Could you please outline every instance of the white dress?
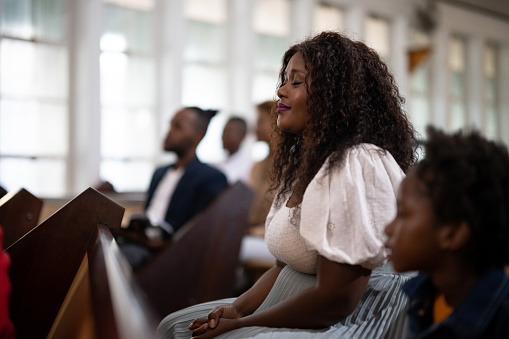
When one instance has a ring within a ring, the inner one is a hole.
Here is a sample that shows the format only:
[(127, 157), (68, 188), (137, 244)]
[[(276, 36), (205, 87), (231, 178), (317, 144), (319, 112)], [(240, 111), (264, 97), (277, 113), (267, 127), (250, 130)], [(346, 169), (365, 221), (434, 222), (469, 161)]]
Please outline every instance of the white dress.
[[(270, 252), (279, 260), (287, 264), (281, 272), (267, 297), (255, 313), (270, 307), (316, 284), (317, 255), (321, 255), (332, 261), (374, 269), (386, 262), (383, 234), (384, 227), (396, 214), (396, 192), (405, 175), (390, 154), (373, 145), (362, 144), (348, 150), (341, 166), (329, 172), (325, 163), (306, 189), (301, 205), (295, 208), (273, 204), (266, 221), (265, 239)], [(406, 275), (397, 274), (385, 267), (374, 270), (362, 299), (353, 314), (333, 326), (319, 330), (255, 327), (243, 328), (223, 334), (217, 338), (395, 338), (404, 337), (406, 332), (405, 312), (406, 300), (400, 290), (401, 285), (410, 278)], [(189, 338), (191, 333), (186, 327), (196, 318), (206, 316), (211, 309), (222, 304), (230, 303), (235, 299), (226, 299), (190, 307), (167, 316), (159, 326), (158, 335), (164, 338)]]
[(371, 270), (385, 263), (386, 259), (384, 244), (384, 228), (394, 218), (396, 211), (396, 197), (398, 188), (405, 175), (390, 154), (371, 144), (362, 144), (348, 150), (341, 166), (327, 173), (325, 163), (307, 188), (301, 205), (297, 208), (290, 208), (273, 204), (266, 221), (266, 231), (265, 240), (270, 252), (278, 259), (286, 263), (299, 272), (312, 274), (316, 273), (316, 253), (321, 255), (332, 261), (354, 265), (360, 265)]

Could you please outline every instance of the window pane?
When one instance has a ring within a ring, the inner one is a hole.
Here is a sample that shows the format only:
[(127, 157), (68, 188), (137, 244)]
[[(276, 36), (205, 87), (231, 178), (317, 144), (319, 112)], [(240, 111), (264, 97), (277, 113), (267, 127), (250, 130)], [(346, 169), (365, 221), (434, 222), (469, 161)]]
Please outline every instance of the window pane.
[(219, 112), (211, 121), (208, 128), (207, 133), (204, 138), (200, 143), (196, 151), (198, 157), (202, 162), (213, 163), (220, 161), (225, 159), (225, 152), (222, 145), (222, 134), (224, 126), (226, 122), (226, 117), (224, 113)]
[(63, 196), (65, 193), (66, 171), (66, 163), (64, 160), (44, 159), (28, 159), (0, 158), (0, 180), (7, 190), (14, 191), (22, 188), (26, 189), (36, 196), (43, 197), (50, 197)]
[(206, 67), (199, 65), (187, 65), (183, 71), (183, 94), (182, 102), (183, 106), (196, 106), (204, 108), (210, 108), (219, 109), (226, 107), (227, 93), (227, 81), (226, 72), (221, 67)]
[(488, 138), (495, 139), (498, 137), (498, 124), (499, 126), (498, 119), (498, 115), (496, 109), (493, 107), (487, 107), (486, 112), (486, 129), (485, 133)]
[(460, 129), (464, 127), (466, 122), (465, 119), (465, 107), (463, 103), (458, 101), (452, 103), (451, 111), (451, 115), (450, 130), (453, 131)]
[(257, 41), (258, 45), (257, 48), (256, 69), (261, 70), (269, 70), (273, 71), (278, 72), (281, 66), (281, 61), (285, 52), (287, 48), (286, 40), (281, 37), (262, 34), (257, 34)]
[(4, 154), (34, 156), (65, 156), (67, 152), (68, 138), (68, 131), (67, 110), (65, 105), (61, 105), (49, 103), (44, 103), (36, 101), (25, 101), (3, 100), (0, 103), (0, 153)]
[(155, 68), (154, 61), (150, 58), (128, 56), (122, 53), (111, 53), (103, 52), (100, 57), (101, 73), (101, 98), (103, 105), (123, 105), (139, 107), (154, 107), (156, 90), (155, 87)]
[(453, 72), (455, 71), (451, 72), (451, 93), (454, 97), (458, 98), (462, 98), (464, 95), (464, 74), (461, 72)]
[(335, 7), (328, 5), (319, 5), (315, 7), (313, 24), (313, 28), (314, 32), (319, 32), (327, 30), (332, 30), (337, 31), (343, 29), (343, 16), (341, 10)]
[(454, 35), (449, 42), (449, 60), (448, 62), (450, 71), (449, 76), (449, 97), (450, 103), (449, 116), (450, 130), (453, 131), (465, 127), (467, 122), (465, 80), (465, 43), (463, 39)]
[(253, 85), (253, 102), (261, 102), (274, 99), (276, 96), (276, 89), (278, 77), (277, 73), (270, 74), (268, 73), (259, 73), (254, 76)]
[(390, 24), (387, 20), (370, 16), (366, 19), (366, 44), (370, 47), (376, 50), (383, 59), (388, 60), (390, 57)]
[(465, 48), (463, 39), (456, 37), (451, 37), (449, 44), (449, 66), (451, 70), (456, 71), (460, 71), (460, 72), (464, 71), (465, 65)]
[(411, 119), (414, 126), (419, 135), (419, 137), (424, 138), (426, 134), (426, 126), (430, 123), (429, 110), (429, 102), (426, 97), (412, 97), (410, 108), (411, 112)]
[(3, 36), (4, 35), (20, 38), (30, 39), (34, 34), (34, 29), (32, 23), (32, 0), (2, 0), (1, 6), (2, 20), (1, 27)]
[(227, 4), (227, 0), (185, 0), (185, 15), (187, 19), (216, 24), (221, 24), (226, 22)]
[[(106, 4), (104, 8), (104, 34), (101, 40), (101, 49), (104, 51), (120, 51), (129, 50), (130, 52), (145, 53), (150, 53), (153, 49), (153, 43), (152, 12), (138, 10)], [(112, 43), (112, 36), (124, 41), (123, 49), (119, 50), (115, 39)]]
[(428, 75), (429, 69), (430, 68), (425, 65), (418, 67), (412, 72), (411, 77), (411, 81), (412, 91), (418, 93), (427, 93), (429, 89), (429, 80)]
[(220, 63), (225, 61), (226, 57), (226, 32), (224, 26), (220, 25), (196, 21), (188, 21), (188, 38), (184, 53), (184, 57), (186, 61), (197, 62), (195, 61), (214, 63)]
[(103, 109), (102, 113), (101, 138), (101, 153), (103, 157), (118, 158), (138, 157), (143, 158), (150, 158), (158, 151), (161, 144), (157, 138), (156, 131), (155, 113), (146, 109), (130, 110), (118, 109)]
[(0, 72), (0, 89), (2, 96), (31, 97), (49, 98), (63, 100), (67, 99), (68, 85), (68, 67), (67, 54), (65, 48), (57, 46), (51, 46), (7, 39), (2, 39), (0, 46), (1, 65)]
[(114, 186), (115, 190), (120, 192), (131, 191), (147, 191), (154, 168), (153, 164), (147, 161), (130, 161), (108, 160), (103, 160), (101, 163), (100, 175), (103, 180), (107, 180)]
[(153, 9), (154, 5), (154, 0), (102, 0), (106, 3), (115, 4), (119, 6), (143, 10), (149, 10)]
[(65, 20), (64, 0), (34, 0), (34, 14), (35, 38), (43, 40), (47, 40), (59, 42), (63, 42), (64, 38), (64, 18)]
[(486, 136), (493, 139), (497, 139), (499, 136), (499, 130), (498, 128), (499, 124), (497, 98), (497, 73), (498, 75), (497, 66), (497, 49), (496, 45), (490, 43), (485, 46), (484, 51), (484, 61), (485, 91), (484, 95), (485, 117), (485, 132)]
[(288, 0), (255, 0), (254, 7), (253, 27), (255, 32), (260, 33), (285, 37), (289, 35), (290, 23), (290, 5)]
[(64, 0), (2, 0), (2, 17), (1, 30), (3, 35), (24, 39), (29, 39), (44, 40), (58, 42), (62, 42), (64, 38), (64, 21), (65, 17), (64, 4)]

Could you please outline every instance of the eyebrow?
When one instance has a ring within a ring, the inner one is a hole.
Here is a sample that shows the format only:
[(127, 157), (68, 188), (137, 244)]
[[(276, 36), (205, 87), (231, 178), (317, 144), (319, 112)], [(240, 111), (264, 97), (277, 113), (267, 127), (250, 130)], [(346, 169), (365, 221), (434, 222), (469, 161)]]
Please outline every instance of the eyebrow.
[[(292, 69), (290, 72), (290, 74), (299, 73), (306, 74), (308, 73), (304, 70), (298, 69)], [(288, 75), (288, 72), (285, 71), (285, 75)]]
[(304, 78), (307, 77), (307, 73), (303, 70), (296, 69), (292, 69), (292, 70), (289, 75), (285, 70), (284, 74), (284, 78), (287, 79), (289, 79), (297, 74), (301, 74)]

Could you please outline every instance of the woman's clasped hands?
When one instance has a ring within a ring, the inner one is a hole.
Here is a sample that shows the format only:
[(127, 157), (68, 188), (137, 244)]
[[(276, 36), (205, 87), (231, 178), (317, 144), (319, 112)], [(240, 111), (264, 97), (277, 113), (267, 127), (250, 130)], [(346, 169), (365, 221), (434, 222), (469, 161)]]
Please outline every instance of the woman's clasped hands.
[(195, 320), (189, 325), (188, 329), (192, 331), (193, 338), (197, 338), (204, 339), (213, 338), (221, 334), (235, 329), (239, 327), (236, 319), (243, 317), (240, 311), (232, 304), (228, 304), (216, 307), (209, 313), (207, 318), (199, 318)]

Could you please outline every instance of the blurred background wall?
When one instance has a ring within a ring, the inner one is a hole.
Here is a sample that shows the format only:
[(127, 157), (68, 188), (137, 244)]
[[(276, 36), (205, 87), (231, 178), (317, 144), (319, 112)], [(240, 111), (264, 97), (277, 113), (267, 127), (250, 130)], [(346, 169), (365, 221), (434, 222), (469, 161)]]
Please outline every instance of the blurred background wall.
[[(222, 127), (230, 115), (241, 115), (253, 125), (255, 118), (254, 104), (275, 98), (277, 76), (282, 55), (291, 44), (324, 29), (340, 30), (353, 39), (362, 40), (379, 52), (395, 74), (401, 92), (406, 99), (406, 110), (423, 138), (426, 124), (433, 124), (449, 131), (465, 127), (476, 127), (490, 138), (509, 144), (509, 1), (503, 0), (327, 0), (0, 0), (0, 184), (10, 191), (23, 187), (40, 197), (61, 197), (75, 194), (106, 179), (120, 192), (146, 191), (154, 166), (172, 159), (171, 155), (163, 154), (161, 144), (172, 115), (181, 105), (220, 109), (197, 153), (203, 162), (217, 162), (225, 157), (221, 144)], [(256, 143), (251, 134), (243, 147), (256, 159), (264, 158), (267, 146)]]

